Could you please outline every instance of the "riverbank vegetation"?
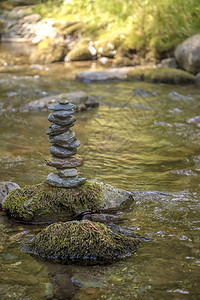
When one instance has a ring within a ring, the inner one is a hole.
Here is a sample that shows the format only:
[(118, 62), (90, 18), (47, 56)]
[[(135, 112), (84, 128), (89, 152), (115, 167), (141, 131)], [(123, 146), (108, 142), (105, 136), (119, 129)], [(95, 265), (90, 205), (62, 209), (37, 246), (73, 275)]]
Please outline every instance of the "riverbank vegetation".
[[(197, 0), (168, 0), (164, 1), (150, 0), (141, 1), (139, 0), (128, 0), (124, 1), (120, 0), (67, 0), (63, 1), (59, 0), (51, 0), (47, 1), (43, 1), (35, 6), (35, 12), (39, 13), (44, 18), (49, 17), (61, 21), (63, 30), (68, 29), (75, 34), (98, 42), (102, 48), (103, 43), (111, 43), (110, 48), (119, 48), (122, 54), (127, 51), (138, 51), (145, 55), (147, 52), (152, 51), (152, 54), (159, 58), (169, 56), (180, 42), (196, 33), (200, 31), (200, 2)], [(73, 28), (64, 27), (73, 21)]]

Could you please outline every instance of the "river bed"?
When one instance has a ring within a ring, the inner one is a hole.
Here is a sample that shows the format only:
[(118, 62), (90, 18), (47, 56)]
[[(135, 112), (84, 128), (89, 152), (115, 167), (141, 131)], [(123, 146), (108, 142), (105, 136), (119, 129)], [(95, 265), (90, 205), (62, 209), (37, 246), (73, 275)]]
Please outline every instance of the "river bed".
[[(0, 296), (1, 300), (14, 299), (34, 300), (43, 299), (107, 299), (111, 300), (126, 299), (200, 299), (200, 293), (200, 146), (200, 128), (195, 124), (189, 124), (187, 120), (200, 114), (200, 90), (194, 85), (182, 86), (136, 82), (81, 83), (74, 79), (76, 74), (87, 67), (83, 65), (76, 66), (59, 63), (48, 65), (30, 65), (26, 54), (13, 51), (10, 47), (1, 47), (0, 54), (4, 61), (0, 69), (0, 114), (1, 118), (0, 125), (0, 181), (13, 181), (22, 186), (40, 183), (52, 169), (45, 165), (45, 160), (49, 155), (49, 145), (45, 132), (49, 125), (47, 118), (48, 112), (21, 112), (17, 110), (30, 101), (49, 95), (75, 91), (85, 91), (87, 94), (97, 96), (100, 104), (98, 108), (76, 114), (77, 121), (73, 129), (81, 143), (77, 153), (84, 157), (85, 163), (80, 171), (89, 179), (93, 178), (133, 192), (135, 200), (133, 204), (122, 211), (116, 212), (120, 220), (118, 224), (152, 240), (140, 244), (136, 254), (130, 258), (110, 265), (87, 267), (58, 265), (26, 254), (19, 250), (21, 236), (30, 231), (38, 231), (37, 227), (14, 222), (0, 213), (0, 260), (1, 264), (0, 277)], [(137, 88), (151, 92), (149, 97), (135, 96), (132, 91)], [(167, 96), (172, 92), (176, 92), (187, 97), (178, 100)], [(97, 68), (94, 63), (90, 68)]]

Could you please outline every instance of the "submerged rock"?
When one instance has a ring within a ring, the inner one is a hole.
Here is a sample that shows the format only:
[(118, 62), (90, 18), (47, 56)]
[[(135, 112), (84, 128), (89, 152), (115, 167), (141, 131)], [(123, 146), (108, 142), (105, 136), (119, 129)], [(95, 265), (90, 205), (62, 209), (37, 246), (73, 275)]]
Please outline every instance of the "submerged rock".
[(85, 220), (80, 222), (78, 221), (52, 224), (44, 229), (32, 239), (33, 240), (23, 247), (25, 251), (37, 255), (59, 262), (67, 264), (72, 263), (83, 265), (90, 265), (111, 263), (114, 261), (131, 256), (132, 253), (136, 251), (137, 247), (140, 242), (140, 238), (132, 238), (119, 234), (114, 233), (103, 224), (88, 221)]
[(168, 98), (170, 98), (174, 100), (181, 100), (188, 101), (193, 100), (195, 99), (191, 96), (186, 96), (174, 91), (172, 93), (171, 91), (168, 95)]
[(143, 98), (155, 96), (158, 96), (158, 93), (155, 91), (153, 91), (149, 90), (148, 92), (139, 88), (134, 88), (133, 93), (134, 96), (138, 96)]
[(104, 211), (115, 210), (121, 206), (133, 201), (133, 197), (131, 193), (114, 187), (110, 185), (93, 181), (86, 181), (83, 185), (75, 188), (62, 188), (54, 187), (46, 183), (16, 189), (10, 193), (3, 201), (2, 205), (2, 209), (6, 212), (8, 216), (12, 217), (13, 219), (29, 223), (46, 222), (50, 223), (54, 221), (64, 220), (65, 221), (78, 218), (76, 217), (86, 210), (90, 213), (98, 211)]
[(192, 118), (191, 117), (188, 121), (187, 119), (187, 123), (192, 124), (198, 125), (199, 128), (200, 126), (200, 116), (196, 116)]

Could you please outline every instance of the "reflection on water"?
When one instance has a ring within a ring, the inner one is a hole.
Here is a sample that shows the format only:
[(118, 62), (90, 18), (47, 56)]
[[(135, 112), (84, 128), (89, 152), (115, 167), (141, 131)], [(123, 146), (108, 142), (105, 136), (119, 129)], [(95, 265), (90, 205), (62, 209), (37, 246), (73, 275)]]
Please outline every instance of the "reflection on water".
[[(30, 101), (47, 95), (79, 90), (99, 97), (100, 104), (99, 108), (76, 115), (77, 119), (74, 129), (81, 145), (77, 152), (85, 157), (85, 164), (80, 170), (89, 178), (94, 178), (133, 192), (135, 199), (133, 205), (120, 213), (125, 220), (122, 225), (143, 236), (151, 237), (153, 242), (143, 242), (134, 256), (130, 259), (107, 266), (84, 267), (56, 265), (30, 256), (21, 252), (18, 247), (23, 234), (32, 234), (35, 228), (11, 221), (6, 216), (0, 215), (0, 260), (2, 265), (0, 275), (0, 299), (7, 299), (116, 299), (198, 299), (200, 294), (199, 281), (200, 253), (199, 246), (200, 214), (199, 205), (200, 187), (199, 182), (200, 172), (199, 127), (187, 123), (188, 119), (199, 114), (199, 90), (194, 86), (171, 86), (132, 82), (95, 83), (89, 84), (74, 81), (75, 74), (81, 70), (59, 64), (48, 66), (32, 66), (24, 64), (12, 66), (8, 64), (0, 69), (1, 96), (0, 101), (1, 115), (0, 130), (1, 137), (0, 152), (0, 181), (12, 180), (22, 186), (41, 182), (52, 168), (44, 165), (44, 160), (49, 154), (49, 145), (45, 132), (49, 125), (47, 119), (48, 112), (16, 112), (12, 108), (18, 108)], [(132, 95), (135, 87), (148, 90), (155, 91), (157, 95), (144, 98)], [(190, 96), (190, 100), (177, 100), (169, 98), (168, 94), (173, 91)]]

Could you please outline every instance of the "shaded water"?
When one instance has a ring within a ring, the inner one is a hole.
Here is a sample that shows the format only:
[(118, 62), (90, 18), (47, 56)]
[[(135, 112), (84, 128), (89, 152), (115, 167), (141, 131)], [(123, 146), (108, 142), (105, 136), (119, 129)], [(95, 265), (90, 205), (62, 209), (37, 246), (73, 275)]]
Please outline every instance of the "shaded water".
[[(82, 144), (77, 153), (85, 157), (85, 164), (80, 170), (88, 178), (95, 178), (118, 187), (132, 191), (136, 201), (124, 211), (117, 214), (125, 219), (119, 224), (143, 236), (150, 237), (154, 241), (141, 243), (137, 252), (132, 258), (107, 266), (82, 267), (57, 265), (22, 253), (18, 248), (21, 235), (33, 230), (37, 231), (37, 227), (32, 227), (9, 220), (6, 216), (0, 214), (0, 260), (1, 264), (0, 277), (0, 299), (7, 299), (145, 299), (200, 299), (200, 249), (199, 245), (200, 235), (200, 186), (199, 182), (200, 174), (200, 131), (199, 126), (188, 124), (187, 120), (199, 114), (200, 93), (196, 86), (177, 86), (136, 82), (81, 83), (74, 80), (75, 75), (81, 68), (67, 67), (59, 63), (48, 66), (28, 65), (26, 57), (17, 55), (3, 49), (1, 53), (4, 60), (10, 55), (15, 58), (0, 68), (0, 106), (1, 110), (0, 132), (1, 136), (0, 151), (0, 181), (10, 180), (16, 182), (21, 186), (40, 183), (52, 169), (44, 165), (44, 160), (49, 154), (47, 137), (45, 132), (49, 125), (47, 120), (48, 112), (17, 112), (16, 109), (31, 101), (48, 95), (79, 90), (99, 97), (100, 106), (96, 109), (77, 114), (77, 121), (74, 130)], [(156, 91), (157, 95), (145, 98), (132, 95), (134, 88)], [(191, 98), (180, 100), (169, 99), (168, 94), (174, 90)]]

